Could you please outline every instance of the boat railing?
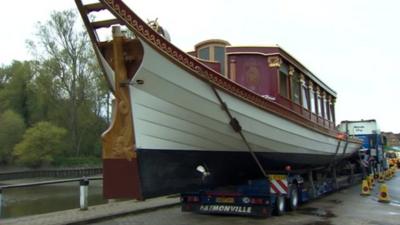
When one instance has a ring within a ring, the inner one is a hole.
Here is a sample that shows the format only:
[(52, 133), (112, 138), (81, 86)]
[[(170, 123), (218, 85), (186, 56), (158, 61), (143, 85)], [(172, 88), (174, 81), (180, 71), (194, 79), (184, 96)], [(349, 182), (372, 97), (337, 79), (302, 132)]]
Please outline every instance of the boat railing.
[(335, 128), (334, 123), (328, 119), (324, 118), (316, 113), (304, 108), (298, 103), (294, 102), (287, 98), (282, 96), (278, 96), (277, 98), (282, 105), (288, 109), (291, 110), (304, 118), (305, 118), (323, 127), (329, 128), (331, 129)]

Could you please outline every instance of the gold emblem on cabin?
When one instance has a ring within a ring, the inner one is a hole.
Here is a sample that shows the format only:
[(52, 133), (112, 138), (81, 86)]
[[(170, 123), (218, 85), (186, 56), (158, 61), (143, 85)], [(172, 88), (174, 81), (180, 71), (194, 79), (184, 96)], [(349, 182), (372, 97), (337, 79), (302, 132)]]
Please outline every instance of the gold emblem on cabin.
[(280, 67), (280, 66), (282, 62), (281, 58), (277, 56), (271, 56), (269, 57), (268, 58), (268, 63), (269, 67)]
[(257, 89), (261, 79), (260, 75), (260, 71), (259, 67), (256, 62), (255, 60), (245, 63), (245, 77), (246, 87), (254, 91)]

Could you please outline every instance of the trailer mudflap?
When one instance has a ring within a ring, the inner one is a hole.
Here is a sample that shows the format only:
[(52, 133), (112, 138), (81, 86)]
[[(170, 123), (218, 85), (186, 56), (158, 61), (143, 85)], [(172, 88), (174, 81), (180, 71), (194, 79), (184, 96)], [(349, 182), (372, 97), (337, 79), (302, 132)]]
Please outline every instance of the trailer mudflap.
[(272, 208), (269, 204), (267, 205), (249, 205), (227, 204), (203, 204), (183, 203), (182, 206), (182, 211), (187, 212), (193, 212), (203, 214), (217, 214), (234, 215), (247, 216), (264, 217), (269, 217), (272, 213)]
[(193, 212), (203, 214), (214, 214), (237, 215), (244, 216), (267, 217), (271, 215), (273, 207), (272, 208), (273, 203), (274, 203), (269, 195), (245, 195), (235, 192), (207, 192), (202, 191), (198, 192), (185, 193), (181, 194), (181, 208), (183, 212)]

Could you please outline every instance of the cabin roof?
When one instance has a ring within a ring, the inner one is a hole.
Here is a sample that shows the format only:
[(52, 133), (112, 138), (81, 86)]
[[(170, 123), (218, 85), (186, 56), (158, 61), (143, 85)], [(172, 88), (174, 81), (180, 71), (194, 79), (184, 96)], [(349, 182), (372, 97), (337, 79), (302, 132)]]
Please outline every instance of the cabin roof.
[(198, 43), (195, 45), (195, 49), (197, 49), (205, 45), (215, 44), (219, 44), (225, 46), (230, 46), (230, 43), (224, 40), (220, 39), (209, 39)]

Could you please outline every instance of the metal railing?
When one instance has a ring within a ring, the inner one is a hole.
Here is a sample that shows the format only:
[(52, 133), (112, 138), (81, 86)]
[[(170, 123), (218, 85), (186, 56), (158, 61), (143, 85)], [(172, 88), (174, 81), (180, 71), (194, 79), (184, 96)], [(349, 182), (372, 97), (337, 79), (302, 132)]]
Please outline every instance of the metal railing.
[(92, 180), (101, 180), (104, 178), (101, 176), (97, 176), (93, 177), (87, 177), (68, 179), (53, 180), (28, 183), (17, 184), (5, 185), (0, 186), (0, 216), (2, 215), (3, 201), (3, 190), (9, 189), (22, 188), (32, 187), (39, 186), (54, 184), (65, 183), (75, 182), (79, 182), (80, 188), (80, 195), (79, 199), (80, 203), (80, 209), (83, 210), (87, 210), (88, 208), (88, 191), (89, 181)]
[(102, 174), (102, 168), (100, 167), (95, 167), (91, 168), (81, 168), (47, 169), (24, 170), (15, 171), (3, 172), (0, 172), (0, 181), (15, 179), (33, 178), (40, 177), (64, 178), (83, 177), (95, 176), (98, 174)]

